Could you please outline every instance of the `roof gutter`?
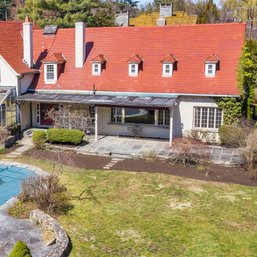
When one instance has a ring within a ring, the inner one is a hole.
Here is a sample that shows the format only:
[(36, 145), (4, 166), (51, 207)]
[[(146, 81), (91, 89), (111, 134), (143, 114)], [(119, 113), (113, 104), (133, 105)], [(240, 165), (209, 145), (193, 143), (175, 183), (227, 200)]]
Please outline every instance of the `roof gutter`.
[[(225, 94), (197, 94), (177, 93), (154, 93), (148, 92), (150, 93), (140, 92), (123, 92), (103, 91), (96, 91), (95, 94), (100, 95), (105, 95), (122, 96), (126, 95), (127, 96), (143, 96), (148, 97), (146, 96), (167, 97), (190, 96), (207, 97), (232, 97), (239, 98), (240, 96), (241, 95)], [(78, 94), (76, 93), (83, 94), (88, 94), (86, 95), (94, 94), (93, 90), (43, 90), (36, 90), (30, 89), (27, 91), (34, 93), (47, 93), (52, 94), (50, 93), (61, 94)]]

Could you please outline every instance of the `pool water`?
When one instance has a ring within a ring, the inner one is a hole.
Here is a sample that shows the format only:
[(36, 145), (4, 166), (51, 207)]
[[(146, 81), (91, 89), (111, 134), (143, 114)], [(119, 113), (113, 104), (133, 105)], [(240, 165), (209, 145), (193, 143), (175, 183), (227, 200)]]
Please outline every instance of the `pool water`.
[(22, 167), (20, 167), (13, 165), (6, 165), (0, 164), (0, 205), (1, 205), (13, 197), (18, 195), (20, 193), (22, 181), (34, 175), (33, 171), (30, 170)]

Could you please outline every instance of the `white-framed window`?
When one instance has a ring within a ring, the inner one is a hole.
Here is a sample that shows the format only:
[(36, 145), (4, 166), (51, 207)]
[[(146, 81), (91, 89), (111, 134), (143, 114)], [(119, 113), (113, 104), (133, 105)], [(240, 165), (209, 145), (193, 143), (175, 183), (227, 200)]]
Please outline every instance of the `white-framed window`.
[(93, 105), (89, 105), (89, 115), (93, 124), (95, 123), (95, 106)]
[(129, 76), (133, 77), (138, 76), (138, 64), (134, 63), (130, 63), (129, 66)]
[(170, 110), (159, 110), (157, 111), (158, 115), (158, 125), (161, 126), (169, 126), (170, 124)]
[(206, 63), (205, 66), (205, 76), (208, 77), (215, 77), (216, 71), (216, 64), (210, 63)]
[(162, 75), (164, 77), (172, 77), (173, 69), (173, 64), (169, 64), (165, 63), (167, 64), (163, 64)]
[(222, 109), (213, 107), (194, 107), (194, 128), (209, 129), (217, 129), (221, 127), (222, 123)]
[(101, 75), (101, 63), (92, 63), (92, 74), (93, 76), (97, 76)]
[(57, 64), (45, 64), (44, 67), (44, 73), (45, 83), (50, 83), (48, 84), (55, 83), (57, 80)]
[(123, 108), (117, 107), (112, 107), (111, 110), (111, 122), (114, 123), (123, 123), (124, 121), (123, 112), (124, 114)]
[(111, 111), (110, 123), (131, 124), (151, 125), (160, 126), (169, 126), (170, 122), (170, 110), (157, 110), (153, 109), (133, 108), (129, 108), (113, 107), (112, 106)]

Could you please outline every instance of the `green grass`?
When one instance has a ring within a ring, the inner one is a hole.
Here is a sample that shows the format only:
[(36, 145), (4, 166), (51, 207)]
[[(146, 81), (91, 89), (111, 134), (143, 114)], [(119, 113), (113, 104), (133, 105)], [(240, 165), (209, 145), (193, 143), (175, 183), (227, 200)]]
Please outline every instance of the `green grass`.
[[(68, 188), (73, 198), (72, 202), (74, 207), (67, 216), (62, 216), (58, 219), (68, 233), (72, 241), (73, 249), (70, 256), (136, 256), (217, 257), (230, 257), (257, 256), (257, 188), (208, 182), (186, 179), (163, 174), (138, 173), (115, 171), (81, 170), (66, 167), (61, 176), (61, 180)], [(42, 161), (33, 160), (33, 164), (50, 170), (52, 166)], [(85, 191), (80, 200), (76, 197), (84, 190)]]

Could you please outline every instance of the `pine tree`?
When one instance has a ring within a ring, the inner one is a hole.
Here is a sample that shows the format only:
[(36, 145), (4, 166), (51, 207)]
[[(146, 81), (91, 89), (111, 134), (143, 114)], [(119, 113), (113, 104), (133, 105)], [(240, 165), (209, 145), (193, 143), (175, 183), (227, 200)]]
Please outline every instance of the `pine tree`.
[(0, 20), (8, 20), (9, 18), (9, 14), (10, 16), (11, 9), (14, 4), (13, 0), (0, 0)]
[(115, 26), (115, 18), (114, 14), (112, 10), (106, 2), (105, 3), (98, 0), (89, 1), (87, 0), (75, 0), (71, 1), (67, 0), (26, 0), (24, 7), (19, 10), (19, 18), (23, 21), (28, 14), (31, 20), (41, 27), (43, 27), (48, 24), (56, 24), (60, 27), (74, 27), (76, 21), (85, 21), (88, 27), (97, 26)]

